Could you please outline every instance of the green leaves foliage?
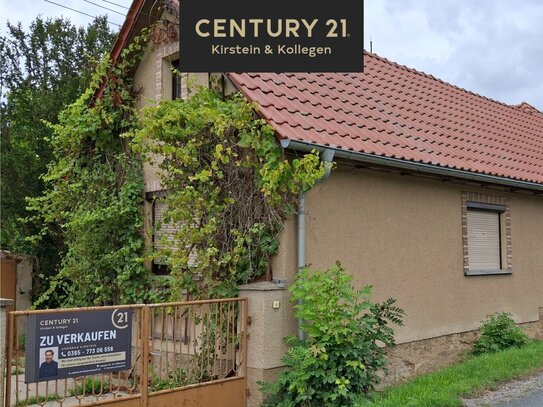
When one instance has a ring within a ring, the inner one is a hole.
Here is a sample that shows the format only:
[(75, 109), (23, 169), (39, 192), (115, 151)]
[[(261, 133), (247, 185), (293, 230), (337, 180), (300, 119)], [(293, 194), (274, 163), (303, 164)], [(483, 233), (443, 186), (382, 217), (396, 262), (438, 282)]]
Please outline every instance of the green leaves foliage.
[[(34, 220), (45, 225), (44, 229), (33, 238), (37, 240), (46, 233), (58, 233), (65, 244), (59, 271), (49, 282), (49, 288), (34, 305), (82, 306), (140, 302), (146, 299), (149, 273), (143, 266), (143, 239), (141, 232), (143, 225), (143, 177), (141, 163), (137, 156), (131, 153), (122, 134), (138, 126), (134, 105), (137, 99), (129, 79), (131, 70), (142, 51), (134, 51), (135, 46), (146, 39), (142, 37), (126, 50), (121, 61), (112, 68), (108, 60), (103, 61), (93, 78), (92, 84), (82, 96), (59, 115), (59, 124), (49, 124), (54, 133), (50, 139), (54, 157), (43, 177), (46, 187), (42, 196), (29, 200), (29, 207), (35, 213)], [(93, 93), (106, 80), (103, 97), (92, 102)]]
[[(283, 157), (275, 137), (273, 128), (255, 116), (255, 106), (249, 103), (238, 93), (224, 99), (219, 97), (211, 90), (201, 88), (188, 99), (163, 102), (158, 106), (145, 109), (142, 129), (135, 133), (133, 147), (160, 169), (163, 188), (168, 189), (166, 222), (178, 225), (178, 231), (168, 251), (157, 254), (166, 257), (175, 277), (172, 295), (176, 299), (185, 288), (198, 298), (235, 295), (236, 285), (247, 282), (266, 271), (270, 258), (277, 250), (277, 236), (287, 215), (294, 211), (297, 196), (312, 186), (324, 173), (324, 167), (316, 152), (289, 161)], [(191, 253), (196, 260), (189, 265)]]
[(495, 313), (490, 315), (482, 324), (480, 328), (481, 335), (474, 344), (473, 353), (476, 355), (495, 352), (512, 347), (520, 347), (524, 345), (528, 342), (528, 337), (522, 329), (516, 325), (510, 313)]
[(292, 301), (296, 310), (296, 316), (304, 320), (302, 329), (306, 336), (303, 342), (291, 337), (289, 341), (294, 344), (288, 352), (283, 360), (288, 369), (281, 373), (276, 383), (263, 385), (263, 391), (269, 395), (265, 406), (289, 407), (311, 405), (336, 406), (351, 406), (357, 399), (359, 394), (371, 391), (380, 380), (378, 372), (385, 369), (386, 363), (385, 347), (395, 344), (391, 324), (402, 325), (403, 310), (393, 305), (395, 301), (390, 299), (381, 304), (370, 302), (371, 286), (367, 286), (357, 290), (351, 284), (352, 276), (348, 275), (339, 263), (329, 270), (311, 272), (308, 268), (301, 270), (290, 288)]
[(58, 114), (65, 106), (74, 102), (88, 86), (97, 63), (110, 48), (116, 36), (109, 28), (105, 17), (97, 18), (85, 27), (76, 27), (64, 18), (47, 19), (37, 17), (28, 28), (8, 23), (0, 38), (0, 155), (1, 167), (0, 196), (0, 246), (5, 249), (34, 257), (34, 272), (33, 285), (36, 296), (43, 290), (44, 280), (38, 277), (42, 273), (46, 279), (54, 273), (59, 261), (59, 252), (65, 248), (60, 233), (45, 233), (39, 242), (30, 243), (26, 238), (40, 232), (41, 222), (22, 221), (29, 216), (25, 197), (39, 197), (46, 186), (40, 175), (46, 172), (47, 165), (53, 158), (52, 146), (47, 140), (54, 130), (45, 123), (58, 123)]

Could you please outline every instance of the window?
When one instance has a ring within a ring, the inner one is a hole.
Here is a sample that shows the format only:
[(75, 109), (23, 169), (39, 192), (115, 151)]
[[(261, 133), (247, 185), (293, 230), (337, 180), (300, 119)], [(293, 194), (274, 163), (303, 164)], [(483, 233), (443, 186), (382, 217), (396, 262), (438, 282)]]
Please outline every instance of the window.
[(511, 241), (509, 209), (504, 197), (492, 197), (478, 195), (479, 201), (471, 201), (465, 196), (463, 202), (464, 262), (464, 271), (466, 275), (511, 274)]
[(468, 203), (467, 215), (468, 237), (468, 248), (469, 270), (477, 272), (501, 270), (501, 236), (500, 218), (505, 208), (497, 208), (487, 209), (472, 206)]
[[(173, 241), (176, 230), (176, 226), (164, 222), (164, 215), (168, 205), (162, 199), (157, 196), (155, 196), (152, 202), (152, 220), (153, 234), (152, 236), (153, 252), (157, 252), (168, 248), (168, 243)], [(168, 274), (169, 270), (166, 259), (156, 256), (153, 261), (153, 272), (156, 274)]]
[[(181, 77), (176, 71), (172, 71), (172, 100), (175, 100), (182, 97), (181, 94)], [(179, 66), (179, 60), (174, 60), (171, 64), (172, 69), (176, 69), (177, 70)]]
[[(152, 237), (152, 249), (155, 254), (163, 250), (175, 250), (176, 236), (180, 228), (180, 224), (171, 222), (166, 222), (165, 215), (168, 209), (168, 205), (165, 199), (167, 192), (165, 189), (159, 191), (147, 192), (146, 197), (147, 201), (151, 203), (152, 207), (151, 215)], [(170, 273), (170, 269), (168, 263), (168, 259), (164, 256), (160, 256), (156, 255), (153, 260), (152, 267), (153, 273), (161, 275), (165, 275)], [(189, 255), (188, 267), (193, 267), (196, 263), (196, 252), (194, 249)]]

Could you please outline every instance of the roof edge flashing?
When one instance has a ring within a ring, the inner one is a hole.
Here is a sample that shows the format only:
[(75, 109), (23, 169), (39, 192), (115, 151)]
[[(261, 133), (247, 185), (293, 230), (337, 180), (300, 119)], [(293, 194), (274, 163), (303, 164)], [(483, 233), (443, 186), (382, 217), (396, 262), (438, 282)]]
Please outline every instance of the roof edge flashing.
[(428, 164), (409, 161), (388, 157), (374, 155), (366, 153), (344, 150), (335, 146), (323, 146), (315, 144), (287, 139), (283, 139), (280, 146), (293, 150), (310, 152), (308, 151), (317, 150), (322, 153), (328, 150), (333, 150), (336, 157), (344, 158), (356, 161), (384, 165), (391, 167), (405, 169), (414, 171), (470, 180), (507, 186), (543, 192), (543, 184), (540, 184), (528, 181), (516, 180), (492, 175), (482, 174), (467, 171)]

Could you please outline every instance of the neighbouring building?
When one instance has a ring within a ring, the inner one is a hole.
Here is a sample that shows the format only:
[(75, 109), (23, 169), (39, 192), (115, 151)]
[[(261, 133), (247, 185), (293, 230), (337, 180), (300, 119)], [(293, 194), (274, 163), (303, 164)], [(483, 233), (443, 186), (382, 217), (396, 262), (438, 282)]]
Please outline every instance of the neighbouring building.
[[(359, 285), (373, 284), (375, 300), (393, 297), (406, 312), (405, 325), (397, 330), (398, 346), (390, 351), (392, 381), (443, 366), (458, 358), (475, 338), (475, 330), (488, 313), (507, 311), (535, 337), (543, 337), (543, 113), (526, 103), (511, 106), (465, 90), (367, 52), (364, 73), (281, 74), (277, 73), (225, 73), (225, 92), (241, 91), (250, 100), (260, 104), (259, 114), (276, 129), (277, 138), (287, 157), (316, 148), (338, 165), (328, 178), (305, 194), (305, 234), (299, 236), (299, 219), (288, 220), (280, 239), (280, 249), (272, 264), (274, 282), (261, 282), (241, 287), (241, 295), (249, 297), (251, 320), (249, 346), (249, 381), (251, 405), (259, 403), (256, 380), (271, 379), (281, 367), (281, 358), (287, 348), (282, 337), (296, 333), (296, 324), (285, 287), (291, 282), (300, 262), (298, 250), (303, 241), (302, 263), (323, 270), (339, 259)], [(189, 74), (184, 73), (178, 80), (170, 71), (178, 56), (178, 38), (170, 34), (178, 12), (178, 2), (135, 0), (112, 53), (114, 59), (143, 26), (162, 19), (164, 39), (150, 46), (135, 73), (135, 83), (143, 89), (141, 104), (177, 97), (186, 97)], [(153, 167), (145, 167), (148, 197), (161, 193), (160, 182)], [(149, 201), (147, 209), (149, 225), (165, 209)], [(209, 74), (192, 74), (194, 81), (208, 85)], [(155, 271), (164, 273), (164, 265), (154, 264)], [(271, 306), (279, 300), (279, 308)]]
[[(13, 306), (8, 306), (8, 311), (19, 310), (28, 310), (32, 305), (31, 301), (33, 261), (32, 257), (26, 255), (16, 254), (6, 250), (0, 250), (0, 298), (13, 300)], [(18, 328), (20, 332), (24, 330), (22, 323)]]

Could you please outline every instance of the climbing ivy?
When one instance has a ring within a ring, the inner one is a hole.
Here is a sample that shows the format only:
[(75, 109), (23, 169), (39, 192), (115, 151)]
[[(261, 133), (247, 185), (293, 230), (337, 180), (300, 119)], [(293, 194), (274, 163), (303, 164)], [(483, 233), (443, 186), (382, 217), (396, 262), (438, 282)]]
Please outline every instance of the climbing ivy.
[(168, 207), (164, 221), (179, 227), (167, 249), (155, 254), (166, 258), (172, 271), (171, 298), (176, 300), (185, 289), (196, 298), (235, 296), (236, 285), (248, 282), (267, 271), (271, 257), (278, 249), (277, 237), (287, 216), (295, 211), (297, 195), (307, 190), (324, 174), (324, 167), (316, 151), (290, 160), (283, 157), (275, 137), (273, 128), (255, 116), (256, 105), (250, 103), (239, 93), (226, 98), (219, 97), (212, 90), (201, 88), (187, 100), (166, 101), (157, 106), (145, 109), (142, 128), (134, 134), (134, 149), (159, 168), (162, 185), (168, 192), (165, 200)]
[[(166, 291), (168, 299), (178, 299), (186, 291), (198, 298), (235, 296), (236, 285), (251, 281), (268, 270), (270, 258), (278, 249), (277, 237), (286, 218), (295, 211), (297, 195), (307, 190), (324, 174), (324, 167), (316, 151), (288, 160), (282, 154), (275, 137), (273, 128), (255, 116), (256, 105), (248, 103), (239, 93), (223, 99), (207, 88), (198, 90), (187, 100), (168, 101), (146, 109), (140, 123), (134, 108), (139, 95), (130, 79), (147, 43), (148, 35), (144, 34), (129, 46), (114, 66), (107, 59), (97, 69), (91, 86), (80, 98), (61, 113), (58, 124), (49, 124), (54, 133), (50, 140), (54, 157), (43, 179), (47, 187), (41, 197), (29, 199), (29, 207), (35, 214), (32, 220), (46, 225), (36, 239), (48, 233), (55, 235), (64, 246), (60, 269), (49, 281), (49, 287), (35, 306), (77, 306), (137, 302), (158, 299), (151, 289), (149, 272), (143, 266), (143, 188), (142, 157), (159, 167), (163, 186), (168, 192), (165, 200), (169, 207), (164, 221), (178, 226), (173, 241), (168, 241), (168, 249), (151, 255), (166, 258), (174, 276)], [(102, 98), (94, 99), (97, 89), (105, 83)]]
[[(129, 79), (147, 44), (147, 36), (144, 32), (122, 55), (114, 67), (107, 58), (102, 62), (94, 75), (92, 84), (80, 98), (61, 113), (58, 124), (48, 124), (54, 130), (50, 140), (54, 157), (43, 177), (46, 187), (42, 196), (29, 200), (29, 207), (35, 213), (34, 220), (44, 224), (43, 231), (33, 239), (38, 239), (48, 231), (64, 242), (60, 268), (54, 277), (49, 280), (49, 288), (37, 301), (36, 306), (78, 306), (138, 302), (146, 299), (149, 274), (143, 266), (143, 181), (141, 161), (129, 150), (129, 144), (123, 135), (139, 126), (134, 106), (139, 94)], [(104, 84), (103, 96), (95, 101), (94, 96), (98, 88)]]

